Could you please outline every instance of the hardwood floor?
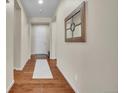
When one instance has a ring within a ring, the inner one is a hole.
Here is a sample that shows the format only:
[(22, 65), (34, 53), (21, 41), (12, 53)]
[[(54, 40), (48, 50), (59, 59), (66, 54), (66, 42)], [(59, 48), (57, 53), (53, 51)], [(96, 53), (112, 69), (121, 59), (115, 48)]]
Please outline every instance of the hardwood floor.
[(75, 93), (68, 83), (63, 76), (56, 66), (55, 62), (53, 61), (55, 60), (48, 60), (48, 62), (50, 66), (50, 68), (52, 72), (54, 78), (52, 79), (43, 79), (35, 80), (37, 79), (32, 79), (33, 71), (34, 71), (35, 61), (36, 63), (35, 59), (31, 59), (33, 60), (28, 61), (23, 70), (24, 71), (14, 71), (14, 78), (15, 82), (13, 86), (9, 92), (10, 93)]

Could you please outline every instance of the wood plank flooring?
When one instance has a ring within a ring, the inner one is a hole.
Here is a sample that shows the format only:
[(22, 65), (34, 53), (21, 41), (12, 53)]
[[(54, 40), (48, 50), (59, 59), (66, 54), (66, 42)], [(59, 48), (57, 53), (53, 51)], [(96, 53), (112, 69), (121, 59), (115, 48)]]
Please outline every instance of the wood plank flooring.
[(52, 79), (32, 79), (32, 77), (36, 61), (34, 60), (36, 59), (31, 59), (33, 60), (29, 60), (25, 66), (23, 70), (24, 71), (14, 71), (14, 78), (15, 82), (13, 86), (9, 92), (10, 93), (75, 93), (68, 83), (63, 76), (56, 66), (55, 62), (53, 60), (49, 60), (48, 58), (48, 62), (54, 78)]

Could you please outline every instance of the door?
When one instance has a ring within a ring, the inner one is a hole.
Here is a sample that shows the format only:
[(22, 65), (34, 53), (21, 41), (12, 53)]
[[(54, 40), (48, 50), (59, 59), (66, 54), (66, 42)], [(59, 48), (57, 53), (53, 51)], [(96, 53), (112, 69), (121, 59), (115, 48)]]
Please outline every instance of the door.
[(48, 53), (50, 46), (50, 41), (49, 36), (50, 38), (49, 33), (49, 26), (47, 25), (32, 25), (32, 29), (31, 34), (32, 34), (31, 39), (31, 50), (32, 54), (48, 54)]

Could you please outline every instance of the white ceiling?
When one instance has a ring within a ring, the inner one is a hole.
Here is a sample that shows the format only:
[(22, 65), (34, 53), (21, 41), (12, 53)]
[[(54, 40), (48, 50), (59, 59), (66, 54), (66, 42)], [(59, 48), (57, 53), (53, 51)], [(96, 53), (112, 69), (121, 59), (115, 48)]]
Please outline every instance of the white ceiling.
[[(22, 1), (22, 5), (24, 6), (25, 11), (26, 11), (28, 16), (31, 17), (52, 17), (54, 14), (58, 5), (61, 0), (43, 0), (44, 2), (44, 3), (40, 5), (39, 3), (38, 5), (38, 0), (20, 0)], [(39, 11), (42, 10), (41, 12)]]

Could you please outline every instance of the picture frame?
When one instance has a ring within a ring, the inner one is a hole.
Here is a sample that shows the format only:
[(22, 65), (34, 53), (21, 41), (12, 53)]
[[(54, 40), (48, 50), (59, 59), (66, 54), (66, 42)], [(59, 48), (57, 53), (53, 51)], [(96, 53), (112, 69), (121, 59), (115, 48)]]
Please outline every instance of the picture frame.
[(86, 42), (86, 7), (85, 0), (83, 3), (68, 15), (65, 19), (65, 42)]
[(9, 0), (6, 0), (6, 3), (9, 3)]

